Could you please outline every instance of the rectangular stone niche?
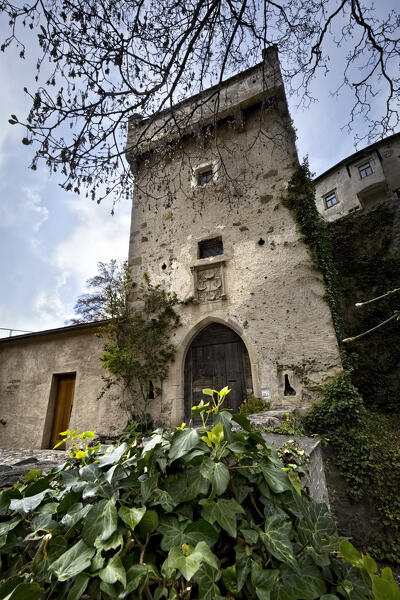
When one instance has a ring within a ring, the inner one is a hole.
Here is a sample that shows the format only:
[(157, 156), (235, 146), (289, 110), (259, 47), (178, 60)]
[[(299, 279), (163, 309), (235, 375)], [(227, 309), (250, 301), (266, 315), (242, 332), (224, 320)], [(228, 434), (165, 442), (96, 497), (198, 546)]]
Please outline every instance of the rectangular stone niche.
[(211, 264), (196, 266), (191, 267), (194, 280), (194, 294), (195, 300), (199, 303), (204, 303), (213, 302), (226, 299), (226, 293), (224, 275), (225, 261), (218, 261)]

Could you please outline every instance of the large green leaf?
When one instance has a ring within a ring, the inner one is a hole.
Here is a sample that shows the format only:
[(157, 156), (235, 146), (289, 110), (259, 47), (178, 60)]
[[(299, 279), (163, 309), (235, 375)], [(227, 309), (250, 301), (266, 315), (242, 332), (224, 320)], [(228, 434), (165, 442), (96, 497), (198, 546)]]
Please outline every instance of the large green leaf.
[(176, 503), (178, 504), (191, 501), (207, 494), (210, 482), (202, 477), (200, 471), (200, 467), (196, 466), (197, 467), (191, 467), (182, 472), (180, 472), (167, 478), (165, 482), (165, 486), (169, 494)]
[(104, 499), (92, 506), (86, 517), (84, 526), (82, 530), (82, 537), (86, 544), (92, 546), (108, 539), (114, 532), (117, 528), (117, 511), (115, 505), (115, 499), (108, 500)]
[(167, 559), (164, 563), (163, 568), (170, 569), (177, 569), (183, 576), (186, 580), (190, 580), (192, 576), (196, 573), (203, 563), (206, 563), (213, 568), (218, 570), (219, 566), (219, 562), (216, 556), (210, 550), (205, 542), (199, 542), (194, 549), (188, 545), (184, 548), (174, 547), (170, 549)]
[(270, 595), (279, 574), (279, 570), (275, 569), (276, 570), (265, 570), (256, 562), (252, 560), (251, 581), (256, 593), (259, 600), (270, 600)]
[(145, 537), (150, 534), (157, 529), (159, 522), (158, 513), (153, 510), (147, 510), (140, 522), (140, 532), (143, 537)]
[(84, 541), (80, 540), (66, 552), (61, 555), (58, 559), (49, 566), (49, 570), (55, 574), (60, 581), (65, 581), (77, 575), (89, 567), (91, 560), (95, 553), (95, 549), (87, 546)]
[(195, 429), (183, 429), (185, 430), (178, 431), (174, 434), (169, 452), (170, 463), (186, 454), (196, 446), (199, 442), (199, 435)]
[(8, 521), (0, 523), (0, 536), (2, 536), (6, 534), (13, 529), (20, 523), (22, 519), (19, 517), (14, 517), (14, 518)]
[(301, 561), (299, 574), (295, 572), (290, 568), (285, 566), (281, 569), (280, 576), (276, 583), (273, 591), (271, 594), (271, 600), (317, 600), (326, 593), (326, 588), (324, 579), (321, 572), (316, 566), (312, 565), (309, 560)]
[(198, 521), (189, 523), (186, 528), (184, 534), (186, 543), (194, 545), (203, 540), (210, 548), (218, 541), (219, 535), (215, 528), (208, 522), (203, 519), (199, 519)]
[(3, 600), (40, 600), (45, 597), (45, 592), (38, 583), (20, 583), (13, 591), (6, 596), (3, 597)]
[(89, 580), (89, 576), (81, 573), (81, 574), (77, 576), (72, 587), (69, 592), (66, 600), (80, 600), (87, 587)]
[(194, 579), (198, 586), (198, 592), (200, 600), (215, 600), (221, 596), (217, 582), (221, 576), (220, 570), (213, 568), (208, 563), (203, 563), (200, 568), (195, 574)]
[(146, 511), (146, 507), (134, 507), (130, 508), (126, 506), (122, 506), (118, 511), (118, 515), (128, 526), (132, 531), (137, 526), (143, 517)]
[(292, 527), (292, 523), (286, 518), (280, 514), (276, 514), (267, 519), (265, 523), (265, 530), (259, 534), (266, 548), (274, 557), (291, 566), (292, 568), (297, 569), (298, 567), (294, 554), (292, 544), (290, 540), (290, 535)]
[(123, 455), (126, 451), (128, 447), (126, 443), (124, 442), (111, 451), (104, 454), (98, 457), (98, 463), (100, 467), (117, 464), (120, 460)]
[(106, 583), (113, 584), (119, 581), (125, 589), (126, 585), (126, 572), (121, 560), (120, 555), (116, 554), (109, 560), (107, 565), (98, 574), (101, 579)]
[(37, 508), (39, 505), (50, 491), (51, 490), (47, 489), (38, 494), (20, 499), (15, 499), (11, 500), (9, 508), (10, 510), (20, 512), (24, 514), (27, 514)]
[(317, 552), (329, 552), (336, 548), (338, 539), (336, 535), (336, 527), (332, 516), (325, 504), (318, 504), (304, 495), (300, 497), (296, 493), (295, 501), (302, 515), (298, 523), (299, 542), (303, 545), (312, 545)]
[(287, 472), (282, 470), (282, 467), (278, 466), (271, 461), (266, 463), (262, 463), (260, 466), (265, 480), (272, 491), (276, 493), (281, 493), (285, 491), (292, 490), (293, 488), (292, 484), (288, 476)]
[(230, 479), (230, 474), (228, 468), (221, 462), (214, 462), (209, 456), (205, 456), (202, 462), (200, 471), (203, 477), (211, 482), (212, 486), (213, 495), (222, 495), (226, 490), (228, 486)]
[(202, 515), (205, 520), (212, 524), (216, 521), (231, 537), (236, 538), (237, 532), (237, 515), (244, 514), (243, 508), (233, 499), (220, 499), (217, 501), (203, 499), (198, 503), (203, 506), (202, 511)]
[(376, 575), (371, 575), (372, 581), (372, 585), (374, 596), (374, 600), (400, 600), (400, 591), (396, 584), (394, 577), (390, 568), (386, 567), (382, 571), (381, 578)]
[(174, 547), (181, 547), (183, 543), (190, 544), (186, 538), (185, 540), (184, 532), (189, 521), (185, 520), (179, 521), (176, 516), (168, 516), (166, 517), (161, 517), (159, 525), (157, 529), (163, 536), (161, 543), (161, 549), (167, 551)]

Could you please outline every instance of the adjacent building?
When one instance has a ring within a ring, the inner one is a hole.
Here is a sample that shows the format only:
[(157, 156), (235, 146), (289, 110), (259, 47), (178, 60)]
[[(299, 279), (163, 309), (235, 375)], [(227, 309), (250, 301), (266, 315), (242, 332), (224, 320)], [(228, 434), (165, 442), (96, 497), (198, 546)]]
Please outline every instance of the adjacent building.
[(380, 203), (388, 199), (400, 200), (400, 134), (398, 133), (386, 138), (355, 153), (336, 164), (315, 179), (316, 189), (316, 202), (319, 213), (328, 222), (362, 210), (366, 211), (370, 210)]

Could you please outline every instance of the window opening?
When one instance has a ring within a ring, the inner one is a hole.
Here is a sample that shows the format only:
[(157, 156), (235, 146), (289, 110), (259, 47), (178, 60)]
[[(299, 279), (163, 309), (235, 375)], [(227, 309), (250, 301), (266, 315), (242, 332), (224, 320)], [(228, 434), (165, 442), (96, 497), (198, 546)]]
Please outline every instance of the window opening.
[(265, 244), (265, 243), (264, 239), (260, 238), (258, 242), (259, 243), (257, 244), (261, 246)]
[(223, 254), (223, 248), (222, 237), (221, 237), (200, 241), (198, 245), (199, 249), (199, 258), (201, 259), (219, 255)]
[(356, 206), (351, 208), (348, 210), (349, 215), (350, 214), (357, 212), (361, 210), (361, 207), (360, 206)]
[(400, 189), (398, 189), (393, 191), (393, 195), (395, 200), (400, 200)]
[(148, 399), (154, 399), (155, 397), (154, 391), (154, 387), (152, 382), (153, 381), (149, 380), (149, 384)]
[(200, 186), (206, 185), (208, 183), (213, 180), (213, 172), (211, 168), (197, 173), (197, 184)]
[(292, 396), (296, 395), (296, 392), (294, 388), (290, 385), (289, 376), (288, 374), (285, 374), (284, 383), (284, 396)]
[(164, 270), (168, 267), (167, 266), (164, 262), (161, 267), (163, 271)]
[(331, 193), (326, 196), (325, 196), (324, 200), (325, 204), (325, 208), (327, 209), (337, 204), (338, 202), (338, 200), (335, 192), (331, 192)]
[(369, 175), (372, 174), (372, 169), (369, 162), (367, 162), (362, 165), (361, 164), (358, 168), (360, 175), (361, 178), (364, 178)]

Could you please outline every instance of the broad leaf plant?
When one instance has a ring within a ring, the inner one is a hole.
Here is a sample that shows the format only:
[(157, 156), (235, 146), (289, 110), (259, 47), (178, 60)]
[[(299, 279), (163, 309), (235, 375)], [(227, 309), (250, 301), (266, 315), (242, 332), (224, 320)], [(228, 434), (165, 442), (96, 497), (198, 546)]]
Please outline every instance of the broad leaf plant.
[(351, 544), (338, 536), (333, 518), (326, 506), (315, 502), (300, 488), (297, 472), (284, 466), (273, 447), (267, 444), (260, 433), (252, 430), (246, 417), (222, 410), (221, 404), (229, 389), (206, 391), (211, 403), (203, 403), (192, 412), (202, 415), (203, 425), (198, 429), (183, 425), (173, 432), (158, 428), (146, 442), (134, 437), (116, 445), (102, 445), (81, 455), (75, 451), (63, 465), (46, 474), (37, 471), (0, 495), (0, 600), (176, 600), (181, 599), (228, 600), (400, 600), (400, 595), (390, 569), (384, 569), (379, 577), (373, 558), (359, 553)]

